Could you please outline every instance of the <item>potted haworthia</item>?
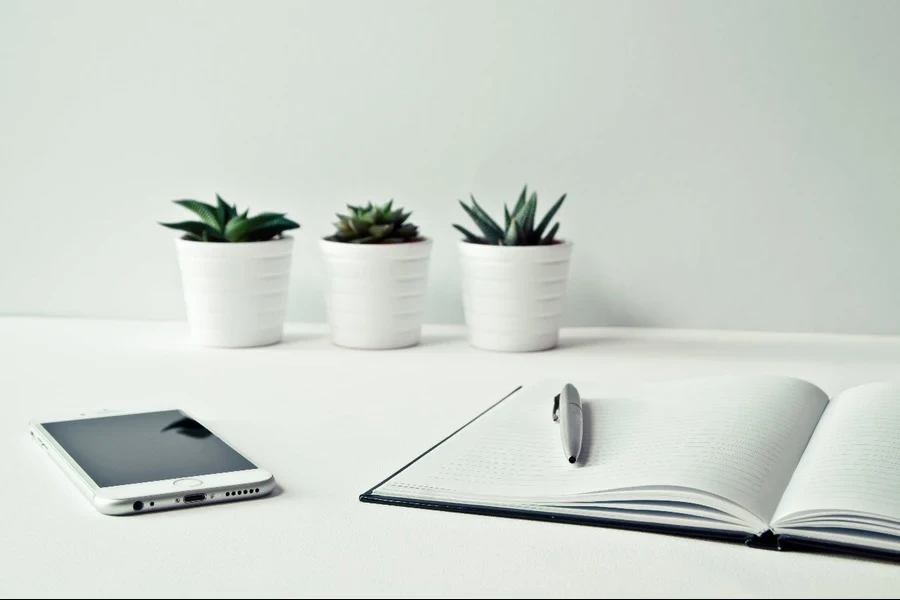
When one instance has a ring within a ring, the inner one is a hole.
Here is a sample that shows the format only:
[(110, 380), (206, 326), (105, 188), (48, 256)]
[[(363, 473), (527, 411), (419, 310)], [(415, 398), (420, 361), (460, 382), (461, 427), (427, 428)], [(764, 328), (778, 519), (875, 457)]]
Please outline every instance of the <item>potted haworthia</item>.
[(565, 194), (554, 204), (541, 220), (537, 221), (537, 194), (533, 192), (529, 198), (526, 185), (512, 210), (505, 206), (502, 227), (484, 211), (472, 195), (470, 207), (461, 201), (462, 207), (478, 228), (478, 235), (459, 225), (453, 226), (465, 236), (459, 244), (462, 275), (463, 305), (470, 345), (480, 348), (498, 351), (532, 351), (553, 348), (558, 342), (559, 330), (564, 301), (572, 242), (555, 238), (560, 224), (549, 225), (566, 198)]
[(176, 242), (187, 315), (193, 339), (203, 345), (221, 347), (246, 347), (273, 344), (282, 339), (291, 261), (293, 239), (283, 232), (299, 228), (298, 224), (279, 213), (264, 212), (250, 217), (248, 209), (240, 213), (236, 205), (228, 205), (219, 195), (215, 206), (194, 200), (176, 200), (175, 203), (193, 212), (200, 220), (160, 224), (185, 233)]
[(326, 266), (326, 306), (333, 344), (345, 347), (367, 349), (388, 349), (415, 345), (420, 339), (426, 293), (431, 240), (421, 237), (417, 226), (408, 221), (411, 213), (394, 206), (392, 200), (384, 205), (348, 206), (348, 214), (339, 214), (334, 233), (319, 241)]

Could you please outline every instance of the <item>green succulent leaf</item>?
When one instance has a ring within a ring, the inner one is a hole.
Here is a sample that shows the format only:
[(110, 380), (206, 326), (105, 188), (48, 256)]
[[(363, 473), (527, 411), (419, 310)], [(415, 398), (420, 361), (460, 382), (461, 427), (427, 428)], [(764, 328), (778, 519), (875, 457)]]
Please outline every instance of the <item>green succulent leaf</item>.
[(239, 215), (236, 204), (229, 205), (217, 193), (215, 206), (192, 200), (182, 200), (174, 201), (200, 217), (201, 221), (188, 221), (173, 223), (160, 223), (164, 226), (184, 232), (184, 239), (202, 242), (236, 242), (265, 241), (281, 235), (284, 231), (299, 228), (299, 224), (285, 217), (285, 213), (261, 213), (253, 217), (249, 217), (249, 208)]
[(547, 235), (543, 235), (566, 199), (566, 193), (556, 202), (536, 226), (538, 198), (537, 193), (533, 191), (529, 197), (527, 184), (522, 190), (512, 211), (505, 204), (503, 208), (504, 224), (503, 229), (485, 212), (473, 197), (471, 206), (460, 201), (460, 205), (482, 233), (483, 238), (458, 225), (453, 226), (465, 236), (467, 242), (482, 244), (516, 246), (529, 246), (554, 243), (554, 237), (559, 229), (559, 223), (555, 224)]
[(461, 226), (453, 223), (453, 227), (462, 233), (466, 238), (468, 242), (483, 244), (487, 242), (485, 239), (478, 236)]
[(204, 234), (208, 239), (218, 241), (225, 241), (219, 232), (214, 228), (203, 222), (193, 221), (183, 221), (185, 222), (167, 223), (159, 223), (165, 227), (186, 232), (191, 237), (200, 239), (204, 239)]
[(229, 207), (217, 193), (216, 196), (217, 201), (216, 212), (216, 216), (218, 223), (218, 230), (223, 231), (226, 224), (231, 216)]
[(236, 217), (227, 224), (225, 231), (225, 236), (229, 241), (234, 242), (243, 241), (248, 235), (257, 230), (267, 227), (273, 227), (285, 221), (287, 221), (282, 213), (262, 213), (250, 218), (245, 218), (246, 210), (244, 214)]
[(508, 246), (513, 246), (520, 245), (519, 241), (522, 236), (518, 221), (512, 221), (510, 226), (506, 233), (504, 240), (504, 244)]
[(377, 238), (383, 238), (387, 234), (391, 232), (394, 228), (393, 224), (384, 224), (380, 225), (373, 225), (369, 227), (369, 234)]
[(511, 213), (511, 217), (514, 218), (519, 214), (524, 207), (527, 197), (527, 183), (523, 188), (523, 189)]
[(504, 231), (500, 227), (487, 212), (483, 210), (476, 200), (473, 195), (469, 194), (472, 202), (472, 208), (475, 213), (489, 225), (492, 230), (492, 237), (497, 238), (502, 238)]
[(335, 241), (348, 242), (356, 237), (351, 233), (350, 234), (341, 232), (337, 232), (326, 238)]
[(283, 218), (278, 219), (273, 219), (270, 224), (256, 228), (246, 233), (244, 241), (264, 241), (272, 239), (281, 235), (286, 231), (299, 228), (300, 225), (289, 219)]
[(554, 243), (554, 239), (557, 232), (560, 226), (560, 225), (557, 221), (551, 229), (546, 237), (540, 241), (541, 245), (548, 245)]
[(363, 244), (376, 243), (402, 243), (420, 240), (418, 229), (415, 225), (406, 222), (411, 214), (398, 207), (394, 208), (393, 199), (382, 205), (374, 205), (370, 202), (363, 206), (347, 205), (348, 215), (337, 214), (339, 220), (335, 224), (335, 232), (325, 239), (332, 241)]
[(523, 219), (521, 223), (522, 225), (522, 232), (526, 238), (530, 241), (532, 236), (537, 206), (537, 194), (533, 192), (525, 206)]
[(488, 218), (487, 221), (483, 218), (471, 208), (461, 201), (460, 204), (468, 215), (482, 232), (487, 240), (495, 239), (502, 234), (498, 232), (499, 229), (495, 223)]
[(411, 224), (406, 224), (394, 230), (393, 234), (398, 236), (404, 239), (413, 239), (418, 238), (418, 226)]
[(563, 194), (559, 200), (553, 205), (543, 218), (534, 231), (535, 236), (540, 239), (542, 236), (544, 231), (552, 220), (558, 210), (560, 209), (566, 198), (567, 194)]
[(367, 223), (366, 223), (360, 218), (353, 218), (348, 220), (348, 224), (353, 233), (359, 236), (363, 234), (368, 231)]
[(225, 236), (228, 241), (233, 242), (238, 241), (247, 229), (246, 223), (248, 219), (240, 215), (233, 218), (228, 222), (224, 231)]
[(211, 227), (217, 230), (221, 230), (219, 220), (218, 222), (216, 208), (208, 204), (194, 200), (187, 199), (183, 200), (176, 200), (175, 203), (186, 208), (200, 217), (202, 221)]

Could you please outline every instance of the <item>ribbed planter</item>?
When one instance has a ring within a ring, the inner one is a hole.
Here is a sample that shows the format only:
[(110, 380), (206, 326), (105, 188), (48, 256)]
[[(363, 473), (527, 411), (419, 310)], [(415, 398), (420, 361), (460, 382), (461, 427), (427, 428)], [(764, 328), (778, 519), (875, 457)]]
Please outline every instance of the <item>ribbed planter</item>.
[(322, 239), (320, 245), (327, 271), (326, 290), (326, 305), (333, 344), (345, 347), (365, 349), (387, 349), (411, 346), (419, 343), (425, 305), (429, 261), (432, 244), (431, 240), (393, 244), (358, 244), (335, 242)]
[(544, 246), (496, 246), (459, 242), (462, 276), (463, 303), (469, 341), (472, 346), (487, 350), (517, 352), (544, 350), (554, 347), (558, 342), (560, 324), (564, 302), (572, 243), (566, 242)]
[(177, 239), (177, 245), (187, 316), (193, 340), (202, 345), (218, 347), (250, 347), (277, 343), (282, 339), (289, 280), (293, 240), (289, 235), (278, 239), (262, 242), (232, 243), (208, 243)]

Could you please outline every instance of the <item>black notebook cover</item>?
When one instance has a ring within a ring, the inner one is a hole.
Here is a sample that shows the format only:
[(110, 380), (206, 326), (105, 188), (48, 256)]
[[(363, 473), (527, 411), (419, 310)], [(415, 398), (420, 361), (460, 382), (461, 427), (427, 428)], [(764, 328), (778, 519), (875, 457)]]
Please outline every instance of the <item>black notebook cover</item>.
[(816, 542), (785, 535), (776, 535), (770, 530), (758, 536), (717, 530), (650, 524), (580, 516), (479, 505), (375, 495), (377, 489), (401, 473), (523, 388), (519, 386), (471, 420), (391, 475), (360, 495), (360, 502), (488, 516), (612, 528), (729, 542), (740, 542), (750, 547), (772, 550), (798, 550), (818, 552), (847, 554), (864, 557), (900, 561), (900, 555), (890, 552), (822, 542)]

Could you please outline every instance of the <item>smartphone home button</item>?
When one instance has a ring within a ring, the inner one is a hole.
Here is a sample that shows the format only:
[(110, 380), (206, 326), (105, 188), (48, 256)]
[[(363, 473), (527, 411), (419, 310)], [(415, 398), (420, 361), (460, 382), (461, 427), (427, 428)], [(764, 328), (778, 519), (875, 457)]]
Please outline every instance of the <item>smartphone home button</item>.
[(202, 485), (202, 481), (197, 479), (191, 478), (182, 479), (176, 480), (173, 483), (174, 486), (180, 488), (194, 488)]

